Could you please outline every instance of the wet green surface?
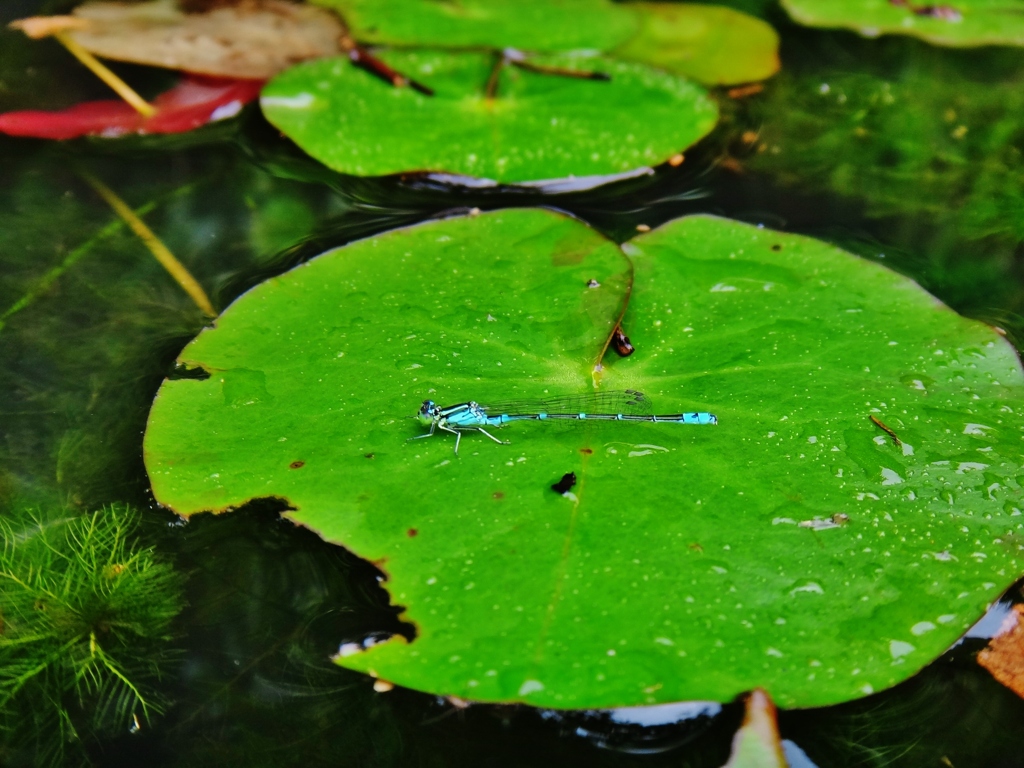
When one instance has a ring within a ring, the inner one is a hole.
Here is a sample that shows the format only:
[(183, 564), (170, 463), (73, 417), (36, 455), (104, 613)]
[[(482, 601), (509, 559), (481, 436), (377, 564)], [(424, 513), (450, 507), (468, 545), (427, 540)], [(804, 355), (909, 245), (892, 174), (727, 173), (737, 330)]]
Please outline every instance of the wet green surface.
[(441, 45), (459, 47), (512, 47), (526, 51), (607, 50), (627, 39), (638, 27), (633, 15), (616, 3), (605, 0), (463, 0), (457, 3), (437, 3), (418, 0), (317, 0), (318, 4), (337, 10), (345, 20), (353, 34), (361, 41), (401, 45)]
[[(316, 259), (241, 296), (178, 360), (210, 376), (168, 382), (159, 392), (146, 430), (146, 462), (157, 500), (182, 514), (236, 508), (255, 498), (275, 498), (290, 505), (289, 517), (383, 568), (388, 590), (417, 637), (344, 653), (337, 662), (410, 688), (474, 700), (603, 709), (688, 700), (727, 701), (760, 684), (782, 705), (807, 707), (857, 698), (906, 679), (955, 641), (1020, 572), (1024, 559), (1004, 535), (1021, 536), (1018, 475), (1024, 421), (1014, 411), (1024, 392), (1024, 376), (1011, 345), (985, 325), (960, 319), (904, 277), (819, 242), (709, 217), (680, 218), (623, 245), (634, 266), (590, 228), (543, 210), (510, 210), (433, 222), (360, 241)], [(644, 391), (662, 414), (711, 409), (719, 426), (596, 425), (583, 436), (527, 422), (501, 431), (508, 448), (468, 433), (457, 457), (447, 436), (409, 443), (423, 429), (408, 418), (427, 397), (445, 404), (574, 394), (592, 390), (591, 371), (631, 287), (624, 325), (638, 349), (628, 360), (604, 359), (601, 389)], [(553, 494), (548, 487), (569, 469), (579, 478), (571, 498)], [(869, 419), (872, 414), (901, 436), (899, 446)]]
[(783, 0), (782, 4), (796, 21), (811, 26), (852, 29), (867, 37), (876, 37), (882, 34), (910, 35), (941, 45), (964, 47), (991, 45), (1024, 45), (1024, 20), (1019, 3), (1012, 0), (956, 0), (950, 3), (893, 2), (889, 0)]
[[(203, 318), (136, 240), (118, 226), (98, 239), (113, 217), (73, 172), (80, 162), (117, 190), (134, 207), (154, 205), (145, 218), (223, 307), (247, 288), (313, 254), (450, 208), (539, 202), (537, 197), (443, 190), (415, 183), (334, 181), (334, 187), (280, 178), (326, 179), (257, 122), (249, 121), (238, 144), (218, 134), (205, 146), (130, 143), (131, 153), (97, 141), (58, 147), (0, 138), (0, 313), (29, 295), (39, 294), (0, 328), (0, 499), (6, 511), (37, 504), (83, 511), (116, 500), (145, 508), (143, 536), (189, 577), (178, 664), (167, 667), (166, 694), (176, 702), (166, 716), (141, 732), (113, 737), (83, 736), (84, 752), (99, 765), (438, 765), (722, 766), (741, 713), (730, 707), (707, 727), (649, 729), (643, 733), (600, 720), (545, 720), (529, 708), (472, 708), (463, 711), (414, 691), (375, 694), (364, 676), (334, 667), (328, 660), (340, 643), (401, 629), (369, 566), (264, 509), (215, 518), (199, 516), (183, 527), (152, 502), (141, 460), (141, 434), (152, 399), (179, 352), (203, 327)], [(960, 312), (999, 325), (1019, 340), (1024, 291), (1019, 231), (1012, 202), (1020, 168), (1013, 103), (1022, 65), (1015, 50), (975, 53), (968, 59), (909, 40), (864, 41), (853, 35), (799, 30), (768, 9), (783, 38), (783, 69), (760, 98), (727, 104), (725, 128), (680, 167), (608, 190), (553, 199), (619, 240), (687, 212), (706, 211), (827, 239), (911, 276)], [(1024, 705), (971, 661), (982, 641), (970, 639), (905, 683), (856, 703), (781, 714), (781, 731), (820, 766), (1019, 765), (1017, 733)], [(5, 31), (0, 34), (0, 108), (53, 107), (106, 95), (54, 47), (33, 48)], [(909, 157), (930, 159), (938, 132), (948, 137), (960, 124), (944, 122), (945, 109), (979, 116), (968, 124), (960, 182), (930, 186), (927, 175), (884, 152), (867, 159), (849, 133), (870, 110), (857, 100), (888, 82), (933, 97), (934, 111), (900, 97), (901, 112), (870, 127), (884, 144), (897, 143)], [(724, 168), (695, 180), (695, 170), (747, 130), (763, 132), (764, 151), (740, 159), (743, 175)], [(870, 83), (822, 105), (810, 95), (839, 74)], [(833, 131), (838, 138), (824, 152), (793, 150)], [(0, 763), (37, 765), (32, 754), (5, 751)], [(40, 279), (78, 253), (46, 291), (37, 291)], [(991, 143), (969, 144), (992, 124), (1003, 125)], [(818, 124), (808, 135), (795, 120), (809, 110)], [(13, 16), (36, 10), (24, 2), (3, 8)], [(706, 200), (684, 199), (696, 185), (712, 193)], [(660, 754), (634, 755), (622, 749), (639, 744)], [(138, 70), (122, 68), (143, 87), (153, 87)]]
[(758, 81), (770, 77), (778, 70), (778, 37), (774, 29), (761, 19), (724, 6), (689, 3), (632, 2), (628, 5), (638, 16), (639, 28), (633, 36), (613, 51), (613, 55), (621, 59), (639, 61), (709, 85), (726, 85)]
[(630, 173), (665, 162), (710, 132), (718, 119), (717, 107), (700, 85), (650, 67), (591, 55), (563, 55), (531, 58), (531, 63), (576, 71), (604, 73), (611, 80), (595, 80), (527, 71), (507, 64), (501, 71), (493, 99), (484, 92), (496, 60), (491, 53), (397, 52), (382, 55), (389, 65), (435, 90), (431, 97), (410, 88), (393, 88), (342, 58), (326, 59), (295, 67), (275, 78), (264, 90), (260, 102), (268, 119), (311, 155), (342, 174), (377, 176), (419, 170), (481, 178), (510, 183)]

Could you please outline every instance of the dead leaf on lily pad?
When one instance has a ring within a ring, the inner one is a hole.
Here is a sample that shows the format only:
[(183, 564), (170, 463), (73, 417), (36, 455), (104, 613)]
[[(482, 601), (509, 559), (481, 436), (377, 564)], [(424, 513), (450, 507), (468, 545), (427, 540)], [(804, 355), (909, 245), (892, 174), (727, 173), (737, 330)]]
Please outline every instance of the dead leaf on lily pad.
[(20, 30), (31, 39), (39, 39), (75, 29), (81, 29), (89, 25), (84, 19), (78, 19), (72, 16), (40, 16), (22, 19), (14, 21), (9, 24), (10, 28)]
[(89, 2), (75, 9), (73, 18), (86, 22), (85, 28), (68, 30), (68, 36), (95, 55), (105, 58), (222, 77), (266, 79), (300, 61), (336, 55), (344, 27), (335, 15), (325, 9), (278, 0), (246, 0), (230, 6), (213, 8), (203, 13), (186, 13), (178, 9), (173, 0), (153, 0), (143, 3)]
[(1013, 607), (1003, 628), (977, 656), (978, 663), (990, 672), (997, 681), (1024, 698), (1024, 605), (1018, 604)]

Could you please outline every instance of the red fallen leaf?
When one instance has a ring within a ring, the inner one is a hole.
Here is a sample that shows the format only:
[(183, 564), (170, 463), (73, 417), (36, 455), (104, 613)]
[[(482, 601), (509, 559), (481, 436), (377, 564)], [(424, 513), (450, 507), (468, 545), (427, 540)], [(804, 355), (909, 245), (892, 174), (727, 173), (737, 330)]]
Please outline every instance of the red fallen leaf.
[(82, 103), (61, 111), (52, 112), (27, 110), (0, 114), (0, 132), (15, 136), (54, 139), (68, 139), (88, 135), (115, 137), (129, 133), (178, 133), (188, 131), (237, 114), (244, 105), (257, 98), (265, 81), (218, 78), (187, 75), (173, 88), (161, 94), (152, 102), (158, 113), (147, 119), (121, 100), (107, 100)]

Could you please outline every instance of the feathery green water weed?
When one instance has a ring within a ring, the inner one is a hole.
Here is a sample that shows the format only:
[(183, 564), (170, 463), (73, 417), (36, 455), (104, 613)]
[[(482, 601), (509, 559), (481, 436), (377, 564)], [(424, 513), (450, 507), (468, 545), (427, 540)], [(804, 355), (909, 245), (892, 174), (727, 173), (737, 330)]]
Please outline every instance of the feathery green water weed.
[(156, 687), (175, 655), (171, 645), (173, 620), (183, 607), (182, 577), (171, 565), (158, 561), (152, 547), (141, 546), (134, 535), (140, 514), (124, 506), (112, 506), (87, 514), (24, 512), (0, 520), (0, 534), (5, 542), (0, 557), (0, 646), (0, 763), (4, 754), (29, 757), (34, 765), (65, 763), (93, 736), (138, 729), (168, 704)]

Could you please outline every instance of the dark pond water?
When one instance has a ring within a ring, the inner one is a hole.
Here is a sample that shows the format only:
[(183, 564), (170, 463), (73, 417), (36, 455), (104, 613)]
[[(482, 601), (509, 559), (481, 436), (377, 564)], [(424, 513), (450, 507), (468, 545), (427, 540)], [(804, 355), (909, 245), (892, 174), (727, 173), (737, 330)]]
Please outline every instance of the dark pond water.
[[(373, 567), (285, 522), (268, 506), (182, 524), (152, 501), (141, 457), (141, 435), (150, 402), (178, 352), (203, 327), (203, 318), (133, 236), (122, 228), (96, 240), (113, 215), (78, 176), (83, 168), (102, 178), (134, 206), (153, 203), (147, 221), (223, 307), (248, 287), (332, 246), (459, 208), (546, 205), (570, 211), (618, 241), (685, 213), (710, 212), (825, 239), (908, 274), (959, 312), (1003, 327), (1018, 344), (1024, 337), (1024, 52), (1008, 48), (950, 52), (905, 39), (873, 40), (794, 27), (772, 3), (747, 2), (781, 30), (783, 70), (760, 94), (737, 101), (719, 92), (726, 120), (679, 168), (591, 192), (559, 195), (453, 189), (421, 179), (355, 180), (336, 176), (308, 161), (250, 110), (241, 119), (176, 138), (49, 143), (0, 138), (0, 311), (31, 298), (0, 327), (0, 504), (6, 516), (31, 507), (87, 510), (121, 502), (143, 509), (142, 538), (187, 576), (187, 607), (177, 624), (179, 655), (160, 684), (172, 704), (165, 715), (134, 733), (119, 725), (67, 752), (69, 764), (84, 757), (96, 765), (593, 766), (721, 766), (742, 713), (735, 703), (683, 722), (641, 726), (609, 713), (560, 715), (519, 707), (460, 706), (404, 689), (376, 694), (367, 678), (334, 667), (327, 658), (343, 642), (399, 626)], [(985, 639), (969, 637), (909, 682), (841, 707), (780, 713), (793, 766), (1023, 766), (1024, 703), (973, 662)], [(52, 43), (30, 43), (5, 30), (0, 33), (0, 109), (55, 107), (105, 95), (103, 88)], [(159, 90), (166, 77), (125, 65), (118, 70), (145, 90)], [(36, 11), (40, 3), (6, 1), (0, 23)], [(12, 765), (36, 765), (35, 752), (4, 747), (0, 759)], [(61, 264), (66, 267), (38, 297), (31, 293), (42, 277)], [(15, 723), (22, 737), (38, 725)]]

